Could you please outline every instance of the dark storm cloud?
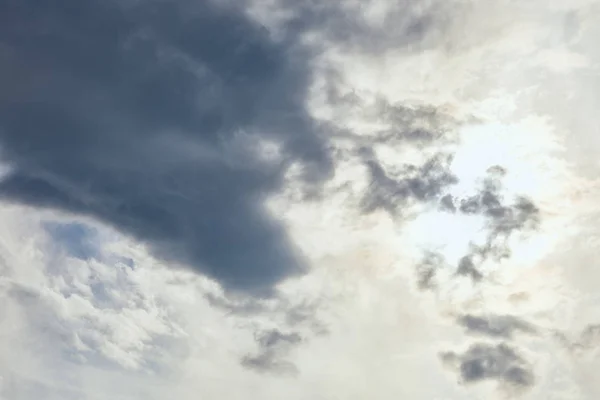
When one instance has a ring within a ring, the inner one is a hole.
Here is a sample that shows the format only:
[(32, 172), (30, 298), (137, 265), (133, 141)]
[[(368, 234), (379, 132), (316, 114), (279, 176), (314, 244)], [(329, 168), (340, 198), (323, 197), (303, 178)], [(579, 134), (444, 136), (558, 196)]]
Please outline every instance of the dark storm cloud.
[(482, 335), (493, 337), (502, 337), (508, 339), (512, 338), (514, 334), (518, 332), (525, 333), (535, 333), (535, 329), (531, 324), (516, 317), (508, 315), (473, 315), (467, 314), (462, 316), (458, 319), (458, 323), (466, 329), (468, 333)]
[(261, 372), (266, 372), (278, 374), (292, 374), (297, 372), (296, 367), (288, 361), (282, 359), (289, 350), (294, 346), (302, 342), (301, 336), (296, 333), (284, 333), (277, 330), (271, 330), (257, 335), (257, 341), (259, 348), (258, 354), (252, 355), (247, 355), (241, 359), (241, 364), (246, 367)]
[(464, 383), (474, 383), (486, 380), (492, 380), (497, 381), (503, 388), (520, 388), (522, 389), (530, 387), (534, 384), (535, 378), (529, 364), (512, 348), (503, 343), (495, 345), (481, 343), (470, 346), (467, 350), (462, 353), (450, 352), (442, 353), (441, 358), (446, 364), (456, 369), (460, 375), (461, 379)]
[[(249, 291), (269, 290), (278, 281), (303, 270), (302, 262), (287, 239), (283, 228), (264, 213), (259, 204), (263, 196), (279, 188), (284, 167), (297, 160), (305, 165), (305, 178), (315, 182), (329, 174), (331, 165), (325, 146), (303, 106), (309, 74), (310, 55), (288, 37), (282, 42), (273, 41), (266, 30), (250, 20), (242, 11), (208, 2), (158, 1), (147, 2), (6, 0), (0, 4), (0, 49), (3, 65), (0, 83), (11, 95), (0, 95), (0, 143), (3, 159), (13, 165), (13, 171), (0, 185), (0, 194), (5, 200), (92, 216), (148, 243), (158, 257), (188, 265), (214, 278), (228, 288)], [(271, 139), (283, 145), (282, 158), (268, 164), (248, 149), (260, 139)], [(249, 139), (236, 146), (235, 132), (243, 132)]]

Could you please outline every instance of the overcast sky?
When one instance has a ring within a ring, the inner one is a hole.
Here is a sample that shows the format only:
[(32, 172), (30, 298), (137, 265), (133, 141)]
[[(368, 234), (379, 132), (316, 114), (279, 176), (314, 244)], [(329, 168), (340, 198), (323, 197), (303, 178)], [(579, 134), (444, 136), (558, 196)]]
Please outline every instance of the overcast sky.
[(599, 175), (600, 130), (596, 117), (600, 102), (600, 0), (405, 0), (399, 1), (191, 0), (6, 0), (0, 5), (0, 400), (67, 399), (345, 400), (379, 399), (452, 400), (485, 399), (585, 400), (600, 398), (600, 294), (600, 272), (596, 254), (600, 242)]

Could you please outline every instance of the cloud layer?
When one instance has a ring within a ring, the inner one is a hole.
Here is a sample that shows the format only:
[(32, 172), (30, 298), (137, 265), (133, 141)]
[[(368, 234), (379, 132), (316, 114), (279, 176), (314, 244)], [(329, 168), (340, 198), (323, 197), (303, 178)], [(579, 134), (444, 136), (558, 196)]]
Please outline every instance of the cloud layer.
[(337, 399), (431, 399), (510, 398), (579, 400), (598, 397), (600, 389), (590, 371), (597, 371), (597, 283), (596, 128), (591, 115), (600, 103), (595, 39), (600, 6), (596, 1), (527, 2), (491, 1), (325, 2), (270, 0), (236, 2), (140, 1), (39, 2), (10, 0), (0, 5), (0, 220), (0, 398), (13, 399), (189, 399)]

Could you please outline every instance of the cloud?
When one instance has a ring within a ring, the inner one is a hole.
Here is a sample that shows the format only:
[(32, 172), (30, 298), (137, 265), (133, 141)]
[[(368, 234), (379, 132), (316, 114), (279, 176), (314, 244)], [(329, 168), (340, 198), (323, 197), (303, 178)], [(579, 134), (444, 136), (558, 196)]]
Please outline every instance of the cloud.
[(535, 379), (530, 367), (521, 356), (518, 355), (515, 350), (505, 344), (490, 345), (481, 343), (472, 345), (463, 353), (446, 352), (441, 355), (442, 360), (446, 363), (458, 369), (460, 376), (464, 383), (474, 383), (486, 380), (493, 380), (498, 382), (502, 386), (522, 388), (528, 388), (534, 385)]
[(372, 179), (371, 188), (363, 201), (364, 212), (370, 212), (381, 208), (394, 215), (410, 202), (427, 202), (439, 197), (444, 188), (456, 182), (456, 179), (447, 168), (449, 161), (447, 155), (439, 154), (427, 161), (421, 166), (407, 165), (404, 171), (398, 173), (398, 178), (390, 177), (376, 160), (371, 159), (366, 162)]
[[(303, 261), (286, 238), (284, 228), (261, 208), (261, 199), (280, 186), (282, 173), (292, 161), (306, 165), (306, 177), (316, 181), (328, 173), (330, 162), (319, 129), (303, 107), (309, 74), (306, 55), (294, 42), (274, 42), (263, 28), (250, 20), (242, 11), (210, 2), (192, 3), (151, 2), (127, 5), (93, 1), (82, 4), (50, 4), (38, 7), (10, 2), (2, 5), (2, 36), (11, 63), (28, 65), (20, 82), (26, 90), (0, 103), (0, 142), (3, 158), (13, 170), (0, 184), (0, 195), (6, 200), (91, 216), (151, 245), (157, 256), (191, 266), (214, 278), (228, 288), (252, 291), (268, 290), (279, 281), (304, 270)], [(273, 160), (265, 160), (261, 146), (262, 141), (282, 148)], [(36, 85), (23, 85), (35, 75)]]
[(497, 315), (479, 316), (467, 314), (458, 318), (458, 323), (465, 328), (468, 333), (490, 336), (491, 337), (502, 337), (508, 339), (512, 338), (515, 332), (528, 333), (535, 333), (535, 329), (531, 324), (516, 317), (508, 315)]
[(283, 333), (277, 330), (272, 330), (258, 335), (257, 340), (259, 346), (259, 350), (258, 354), (252, 355), (247, 355), (243, 357), (241, 362), (243, 366), (261, 372), (270, 372), (278, 374), (293, 374), (298, 372), (297, 369), (291, 362), (281, 359), (292, 347), (299, 344), (302, 340), (301, 336), (297, 333)]
[[(571, 335), (558, 331), (553, 332), (554, 338), (565, 348), (576, 356), (581, 357), (589, 356), (594, 354), (596, 349), (600, 346), (600, 325), (596, 324), (589, 324), (582, 329), (577, 335)], [(575, 340), (571, 337), (575, 336)]]

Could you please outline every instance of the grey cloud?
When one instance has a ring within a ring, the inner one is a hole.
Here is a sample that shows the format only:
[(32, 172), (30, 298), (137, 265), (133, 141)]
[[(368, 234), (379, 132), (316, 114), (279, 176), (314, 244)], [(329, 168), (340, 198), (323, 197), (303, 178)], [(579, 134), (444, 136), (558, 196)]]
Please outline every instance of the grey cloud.
[(536, 331), (532, 324), (510, 315), (473, 315), (467, 314), (462, 316), (458, 319), (458, 323), (466, 329), (468, 333), (483, 335), (494, 337), (502, 337), (508, 339), (512, 338), (516, 332), (526, 333), (530, 334)]
[(456, 273), (458, 275), (466, 276), (470, 278), (475, 282), (482, 281), (483, 277), (482, 273), (477, 269), (475, 264), (473, 260), (473, 256), (467, 255), (460, 259)]
[(448, 194), (443, 196), (440, 200), (440, 204), (439, 205), (441, 210), (448, 212), (452, 212), (452, 213), (456, 212), (456, 207), (454, 203), (453, 199), (451, 195)]
[(282, 326), (289, 328), (297, 328), (301, 327), (309, 329), (315, 333), (320, 334), (326, 333), (327, 329), (322, 322), (318, 320), (316, 316), (317, 310), (321, 304), (320, 300), (310, 301), (304, 301), (297, 303), (293, 303), (287, 298), (280, 296), (274, 296), (266, 299), (244, 296), (237, 296), (230, 293), (224, 294), (206, 293), (205, 297), (211, 306), (218, 308), (232, 315), (240, 316), (253, 317), (261, 315), (268, 315), (272, 318), (276, 316), (281, 322)]
[[(342, 78), (332, 73), (329, 77), (329, 83), (326, 90), (327, 101), (348, 112), (359, 114), (366, 119), (376, 119), (377, 123), (388, 124), (388, 128), (376, 130), (366, 139), (362, 138), (367, 144), (414, 145), (421, 147), (432, 144), (450, 143), (456, 140), (453, 130), (461, 124), (449, 114), (438, 107), (420, 103), (412, 104), (394, 103), (382, 98), (378, 98), (372, 103), (367, 104), (355, 93), (343, 93), (340, 88), (346, 86)], [(356, 135), (353, 139), (360, 140), (361, 136)]]
[(431, 252), (427, 252), (423, 257), (421, 263), (417, 265), (417, 270), (418, 280), (417, 285), (420, 290), (425, 290), (434, 289), (437, 287), (437, 283), (435, 279), (437, 269), (445, 267), (445, 261), (443, 256), (437, 253)]
[(438, 153), (420, 166), (408, 165), (392, 177), (372, 155), (366, 162), (370, 173), (371, 185), (363, 200), (363, 207), (365, 212), (371, 212), (377, 209), (383, 209), (395, 216), (401, 207), (413, 202), (428, 202), (438, 198), (446, 187), (456, 183), (456, 177), (452, 175), (448, 168), (451, 157), (446, 154)]
[(345, 127), (333, 133), (338, 137), (342, 137), (353, 140), (357, 144), (369, 148), (375, 144), (383, 144), (391, 146), (411, 146), (419, 148), (424, 148), (428, 146), (455, 143), (457, 138), (454, 131), (463, 121), (459, 121), (442, 108), (421, 103), (394, 103), (382, 98), (377, 98), (374, 102), (366, 101), (354, 92), (348, 93), (342, 89), (351, 85), (344, 82), (343, 78), (334, 73), (329, 73), (325, 91), (327, 102), (345, 113), (359, 115), (366, 120), (372, 121), (388, 127), (376, 129), (367, 137), (355, 134)]
[(464, 353), (448, 352), (441, 354), (442, 360), (448, 365), (456, 369), (464, 383), (474, 383), (486, 380), (492, 380), (496, 381), (504, 388), (511, 388), (524, 389), (533, 386), (535, 382), (535, 378), (530, 366), (514, 349), (503, 343), (495, 345), (481, 343), (470, 346)]
[(391, 104), (383, 99), (379, 99), (375, 106), (377, 115), (384, 122), (389, 122), (392, 128), (378, 133), (376, 136), (376, 142), (394, 144), (409, 143), (422, 147), (434, 142), (437, 144), (447, 143), (456, 139), (451, 132), (460, 124), (447, 113), (437, 107), (425, 105), (418, 105)]
[[(305, 178), (315, 183), (329, 174), (332, 164), (317, 126), (305, 112), (304, 103), (310, 72), (310, 54), (289, 37), (280, 42), (273, 41), (266, 30), (250, 20), (242, 10), (209, 2), (147, 2), (119, 3), (111, 1), (54, 1), (46, 2), (9, 0), (0, 4), (0, 35), (3, 59), (20, 74), (0, 76), (0, 84), (15, 88), (10, 96), (0, 96), (0, 144), (3, 159), (12, 165), (14, 171), (0, 183), (0, 197), (9, 201), (91, 216), (147, 243), (159, 258), (187, 265), (219, 281), (225, 288), (266, 294), (279, 281), (304, 270), (303, 260), (288, 241), (283, 227), (261, 208), (261, 198), (279, 188), (285, 167), (296, 160), (305, 165)], [(261, 139), (273, 140), (282, 144), (282, 158), (268, 163), (249, 149)], [(249, 139), (236, 147), (237, 133), (242, 131)]]
[(267, 372), (274, 373), (280, 375), (293, 375), (298, 372), (297, 367), (292, 363), (288, 361), (276, 359), (273, 357), (271, 353), (263, 353), (257, 356), (245, 356), (240, 363), (245, 367), (262, 373)]
[(491, 241), (499, 236), (509, 237), (514, 231), (524, 229), (532, 230), (537, 228), (540, 222), (539, 209), (528, 199), (524, 197), (518, 197), (513, 204), (503, 204), (504, 200), (500, 194), (502, 187), (502, 178), (506, 172), (501, 166), (494, 166), (489, 169), (487, 178), (483, 182), (483, 187), (481, 191), (477, 196), (467, 199), (465, 203), (461, 204), (461, 211), (466, 213), (479, 212), (483, 213), (488, 219)]
[(600, 345), (600, 325), (591, 325), (586, 327), (583, 331), (577, 344), (581, 347), (586, 348), (591, 348)]
[(277, 330), (272, 330), (260, 335), (258, 342), (263, 349), (270, 349), (284, 345), (300, 343), (301, 339), (300, 335), (296, 333), (283, 333)]
[(246, 367), (261, 372), (266, 372), (278, 374), (292, 374), (297, 372), (296, 367), (290, 362), (283, 359), (292, 347), (302, 342), (301, 336), (297, 333), (284, 333), (275, 329), (262, 333), (257, 336), (257, 342), (259, 346), (259, 352), (254, 355), (247, 355), (242, 358), (241, 364)]

